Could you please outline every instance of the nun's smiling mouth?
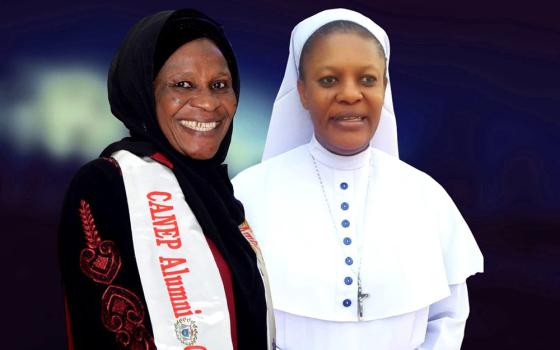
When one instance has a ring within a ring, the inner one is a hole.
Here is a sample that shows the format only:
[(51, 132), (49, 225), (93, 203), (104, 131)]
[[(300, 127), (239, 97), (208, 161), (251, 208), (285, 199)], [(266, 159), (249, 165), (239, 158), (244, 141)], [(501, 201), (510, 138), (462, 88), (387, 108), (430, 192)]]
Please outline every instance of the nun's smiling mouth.
[(348, 127), (352, 128), (359, 127), (365, 124), (368, 116), (356, 114), (342, 114), (340, 115), (336, 115), (331, 117), (330, 120), (336, 125), (343, 127)]
[(179, 122), (183, 127), (196, 131), (203, 132), (207, 132), (213, 130), (218, 127), (221, 123), (220, 121), (207, 122), (203, 122), (192, 120), (180, 120)]
[(331, 118), (335, 121), (340, 121), (347, 122), (345, 121), (354, 122), (359, 122), (365, 120), (367, 117), (363, 115), (338, 115)]

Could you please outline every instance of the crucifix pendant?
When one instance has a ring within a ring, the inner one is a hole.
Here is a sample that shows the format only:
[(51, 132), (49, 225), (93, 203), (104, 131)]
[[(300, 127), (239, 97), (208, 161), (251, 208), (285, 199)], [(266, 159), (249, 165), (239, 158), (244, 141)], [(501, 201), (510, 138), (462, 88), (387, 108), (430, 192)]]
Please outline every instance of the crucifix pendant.
[(358, 294), (357, 298), (358, 304), (358, 316), (359, 320), (362, 320), (363, 318), (363, 303), (366, 298), (369, 297), (369, 294), (362, 291), (362, 287), (360, 278), (358, 276)]

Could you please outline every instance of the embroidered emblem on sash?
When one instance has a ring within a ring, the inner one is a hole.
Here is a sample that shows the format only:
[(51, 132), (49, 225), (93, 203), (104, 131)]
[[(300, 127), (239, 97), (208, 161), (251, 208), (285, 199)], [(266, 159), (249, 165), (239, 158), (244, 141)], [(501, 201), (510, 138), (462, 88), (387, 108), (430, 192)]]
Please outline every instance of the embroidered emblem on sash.
[(183, 317), (176, 320), (175, 325), (175, 331), (177, 339), (183, 344), (188, 346), (193, 345), (196, 343), (198, 335), (198, 328), (196, 322), (191, 319), (186, 317)]
[(111, 284), (118, 272), (121, 266), (121, 258), (113, 241), (106, 240), (102, 241), (98, 233), (91, 211), (89, 204), (85, 200), (81, 200), (79, 210), (83, 231), (85, 235), (87, 248), (82, 249), (80, 256), (80, 268), (85, 275), (96, 282), (104, 284)]

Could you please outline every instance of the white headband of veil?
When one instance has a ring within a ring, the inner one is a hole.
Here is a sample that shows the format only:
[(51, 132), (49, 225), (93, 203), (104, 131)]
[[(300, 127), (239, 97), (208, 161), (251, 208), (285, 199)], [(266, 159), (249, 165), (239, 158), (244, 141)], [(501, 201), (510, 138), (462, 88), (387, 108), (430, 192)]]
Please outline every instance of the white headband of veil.
[(262, 160), (264, 160), (309, 142), (313, 133), (313, 126), (308, 112), (301, 104), (297, 89), (298, 71), (301, 51), (305, 43), (312, 34), (324, 24), (339, 20), (345, 20), (357, 23), (371, 32), (379, 41), (384, 49), (387, 60), (387, 85), (379, 125), (374, 136), (371, 141), (370, 145), (392, 155), (398, 157), (398, 151), (396, 121), (393, 106), (390, 80), (388, 70), (390, 50), (388, 37), (384, 30), (368, 18), (357, 12), (345, 9), (329, 9), (321, 12), (302, 21), (293, 29), (290, 42), (289, 55), (284, 78), (274, 103)]

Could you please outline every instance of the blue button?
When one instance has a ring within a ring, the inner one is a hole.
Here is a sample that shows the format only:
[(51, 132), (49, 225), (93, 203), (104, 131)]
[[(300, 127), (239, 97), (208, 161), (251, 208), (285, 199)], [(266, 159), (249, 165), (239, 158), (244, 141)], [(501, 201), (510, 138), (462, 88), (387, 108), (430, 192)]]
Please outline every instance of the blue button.
[(346, 202), (342, 202), (341, 205), (341, 209), (344, 210), (348, 210), (349, 208), (349, 204)]
[(348, 188), (348, 184), (346, 182), (342, 182), (341, 184), (340, 182), (340, 187), (342, 190), (346, 190)]
[(350, 245), (352, 242), (351, 238), (347, 237), (346, 236), (343, 240), (343, 243), (346, 245)]
[(350, 222), (349, 221), (345, 219), (345, 220), (342, 221), (341, 224), (344, 228), (348, 228), (350, 226)]
[(353, 263), (353, 259), (350, 257), (348, 257), (345, 259), (345, 263), (348, 265), (352, 265)]
[(349, 299), (345, 299), (343, 302), (343, 306), (348, 307), (352, 304), (351, 300)]
[(353, 281), (354, 280), (350, 277), (345, 277), (344, 282), (347, 285), (351, 285)]

